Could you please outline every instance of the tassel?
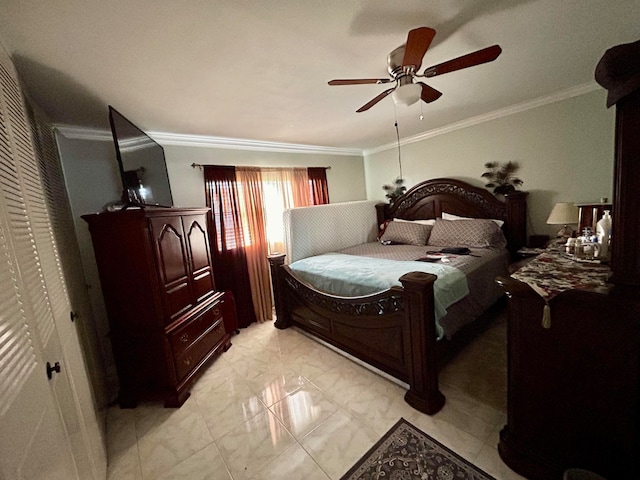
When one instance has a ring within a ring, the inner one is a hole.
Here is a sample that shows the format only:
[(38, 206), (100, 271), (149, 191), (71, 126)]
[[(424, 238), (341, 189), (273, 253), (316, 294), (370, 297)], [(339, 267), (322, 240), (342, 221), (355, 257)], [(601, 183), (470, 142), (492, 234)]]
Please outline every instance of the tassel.
[(542, 327), (546, 329), (549, 329), (551, 325), (551, 321), (550, 308), (548, 304), (545, 304), (543, 310)]

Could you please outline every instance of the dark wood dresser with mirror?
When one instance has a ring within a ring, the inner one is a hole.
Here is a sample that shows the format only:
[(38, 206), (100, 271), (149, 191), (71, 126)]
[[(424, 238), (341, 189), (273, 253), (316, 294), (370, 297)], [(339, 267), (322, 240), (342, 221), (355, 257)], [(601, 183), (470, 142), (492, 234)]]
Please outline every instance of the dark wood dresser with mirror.
[(207, 208), (160, 208), (146, 207), (81, 216), (88, 223), (109, 321), (111, 343), (120, 384), (119, 403), (122, 408), (133, 408), (143, 395), (163, 395), (166, 407), (180, 407), (189, 396), (189, 387), (210, 359), (230, 347), (230, 334), (238, 328), (232, 294), (216, 291), (207, 232)]
[(612, 211), (612, 203), (580, 203), (582, 204), (576, 204), (579, 210), (578, 230), (577, 228), (578, 235), (581, 235), (584, 229), (589, 228), (595, 235), (596, 231), (597, 223), (603, 216), (605, 211)]
[[(605, 293), (585, 290), (582, 286), (566, 289), (546, 301), (532, 285), (512, 278), (499, 279), (509, 298), (508, 343), (508, 402), (507, 423), (500, 434), (499, 453), (504, 462), (521, 475), (533, 480), (562, 480), (565, 469), (580, 468), (594, 472), (609, 480), (640, 478), (640, 220), (640, 41), (609, 49), (596, 68), (596, 80), (608, 90), (608, 106), (616, 105), (615, 155), (612, 212), (611, 253)], [(591, 219), (598, 215), (597, 205), (591, 205)], [(545, 308), (550, 315), (544, 323)]]

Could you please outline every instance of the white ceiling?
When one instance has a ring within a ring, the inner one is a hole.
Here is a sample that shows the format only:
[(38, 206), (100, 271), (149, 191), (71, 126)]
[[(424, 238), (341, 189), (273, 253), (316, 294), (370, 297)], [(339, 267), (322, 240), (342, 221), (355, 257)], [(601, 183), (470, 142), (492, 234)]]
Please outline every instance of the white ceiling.
[[(108, 129), (107, 105), (112, 105), (145, 131), (348, 148), (371, 149), (395, 141), (394, 121), (397, 115), (401, 138), (409, 137), (579, 86), (592, 84), (596, 63), (608, 47), (640, 39), (640, 0), (263, 0), (0, 0), (0, 39), (13, 58), (31, 94), (56, 123)], [(334, 78), (362, 78), (386, 76), (386, 54), (405, 42), (409, 30), (423, 25), (438, 31), (423, 61), (423, 68), (497, 43), (504, 51), (496, 61), (426, 80), (444, 94), (434, 103), (395, 108), (390, 96), (362, 114), (354, 111), (389, 86), (383, 85), (327, 86), (327, 81)]]

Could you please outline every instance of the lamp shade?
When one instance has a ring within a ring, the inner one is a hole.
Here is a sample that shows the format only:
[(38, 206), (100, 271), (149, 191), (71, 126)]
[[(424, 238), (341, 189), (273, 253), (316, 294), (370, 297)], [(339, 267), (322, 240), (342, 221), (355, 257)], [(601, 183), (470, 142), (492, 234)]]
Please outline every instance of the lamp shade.
[(560, 203), (556, 203), (553, 208), (547, 220), (546, 224), (557, 225), (579, 224), (579, 208), (573, 203), (564, 202)]
[(402, 105), (406, 106), (411, 105), (417, 102), (421, 97), (422, 88), (420, 84), (408, 83), (397, 87), (391, 94), (393, 100), (396, 105)]

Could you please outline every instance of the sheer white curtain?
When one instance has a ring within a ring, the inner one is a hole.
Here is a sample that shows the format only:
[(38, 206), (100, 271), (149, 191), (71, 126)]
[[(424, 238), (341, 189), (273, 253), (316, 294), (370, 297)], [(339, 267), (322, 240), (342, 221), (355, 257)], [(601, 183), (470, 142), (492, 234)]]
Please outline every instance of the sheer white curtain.
[(265, 209), (264, 213), (266, 237), (269, 254), (284, 252), (283, 219), (283, 211), (288, 208), (307, 206), (311, 204), (308, 185), (309, 181), (306, 168), (296, 168), (280, 169), (261, 169), (263, 194)]

